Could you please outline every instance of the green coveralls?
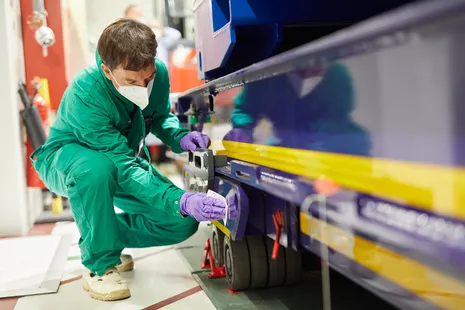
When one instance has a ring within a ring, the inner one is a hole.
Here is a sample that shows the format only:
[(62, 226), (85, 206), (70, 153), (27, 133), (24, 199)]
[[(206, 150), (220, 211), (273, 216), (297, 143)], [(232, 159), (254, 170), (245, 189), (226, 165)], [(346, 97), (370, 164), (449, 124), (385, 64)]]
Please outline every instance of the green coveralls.
[[(119, 264), (121, 251), (125, 248), (134, 248), (169, 245), (181, 242), (196, 232), (198, 224), (192, 217), (183, 217), (180, 213), (180, 199), (184, 192), (163, 176), (145, 160), (135, 156), (141, 140), (145, 135), (145, 122), (142, 116), (154, 118), (149, 130), (177, 153), (181, 153), (180, 139), (189, 132), (182, 127), (176, 116), (170, 113), (171, 105), (169, 99), (169, 79), (166, 66), (159, 60), (155, 61), (157, 71), (148, 107), (142, 111), (132, 103), (120, 95), (111, 82), (105, 76), (100, 67), (102, 62), (97, 54), (97, 65), (84, 70), (76, 76), (64, 94), (57, 116), (46, 143), (31, 155), (31, 159), (41, 179), (52, 192), (69, 198), (71, 208), (81, 235), (79, 243), (83, 265), (96, 274), (102, 275), (106, 269)], [(114, 205), (122, 209), (125, 213), (115, 214)]]

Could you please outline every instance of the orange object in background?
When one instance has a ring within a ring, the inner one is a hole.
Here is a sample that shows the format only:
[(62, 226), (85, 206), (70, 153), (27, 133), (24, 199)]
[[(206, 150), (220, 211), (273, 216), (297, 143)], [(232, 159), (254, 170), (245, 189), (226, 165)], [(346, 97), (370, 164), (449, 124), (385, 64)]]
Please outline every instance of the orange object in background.
[(237, 87), (229, 89), (228, 89), (217, 94), (215, 98), (215, 107), (218, 107), (232, 105), (234, 104), (234, 99), (239, 93), (242, 89), (241, 87)]
[[(45, 130), (46, 136), (48, 136), (50, 129), (50, 107), (49, 96), (48, 83), (47, 79), (43, 79), (35, 78), (32, 84), (38, 83), (40, 86), (38, 93), (35, 96), (33, 100), (33, 105), (37, 107), (41, 119)], [(26, 169), (27, 175), (27, 187), (46, 189), (46, 187), (40, 179), (29, 158), (33, 151), (34, 151), (30, 142), (28, 138), (26, 143), (27, 145)]]
[(148, 149), (150, 154), (151, 160), (153, 162), (157, 162), (159, 157), (160, 151), (160, 146), (158, 145), (151, 145), (147, 147), (149, 148)]
[[(181, 43), (173, 50), (171, 51), (170, 56), (169, 70), (171, 89), (171, 93), (182, 93), (205, 83), (205, 80), (198, 80), (197, 57), (195, 48), (190, 46), (191, 42), (185, 42), (185, 44)], [(215, 106), (217, 107), (221, 106), (232, 105), (234, 97), (236, 97), (241, 89), (240, 87), (224, 90), (215, 96)], [(174, 107), (173, 105), (172, 111), (174, 111)]]
[(170, 54), (169, 72), (171, 88), (171, 93), (183, 92), (200, 85), (204, 84), (204, 81), (198, 80), (197, 73), (197, 61), (196, 52), (195, 48), (180, 46), (173, 50)]

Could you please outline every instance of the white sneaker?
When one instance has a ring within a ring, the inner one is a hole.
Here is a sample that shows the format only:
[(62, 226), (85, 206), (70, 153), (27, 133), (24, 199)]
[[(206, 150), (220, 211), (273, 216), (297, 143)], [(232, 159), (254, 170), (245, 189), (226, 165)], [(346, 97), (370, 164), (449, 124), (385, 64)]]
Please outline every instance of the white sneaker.
[(83, 286), (84, 290), (89, 292), (90, 296), (95, 299), (105, 301), (113, 301), (128, 298), (131, 296), (129, 288), (127, 283), (120, 275), (118, 271), (115, 267), (111, 267), (105, 272), (103, 276), (99, 276), (88, 271), (83, 274)]
[(120, 258), (122, 263), (121, 264), (116, 266), (117, 269), (119, 273), (123, 272), (132, 271), (134, 268), (134, 261), (131, 255), (126, 254), (122, 254)]

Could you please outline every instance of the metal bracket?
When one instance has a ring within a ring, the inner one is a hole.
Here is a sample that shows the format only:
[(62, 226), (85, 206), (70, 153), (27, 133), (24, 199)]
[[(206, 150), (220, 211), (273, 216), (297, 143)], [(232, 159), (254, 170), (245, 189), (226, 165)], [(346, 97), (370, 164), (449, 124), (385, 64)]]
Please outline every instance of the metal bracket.
[(202, 151), (188, 152), (188, 160), (185, 171), (185, 179), (188, 190), (194, 192), (207, 192), (209, 189), (214, 190), (214, 175), (215, 167), (221, 167), (227, 165), (227, 157), (224, 155), (214, 155), (212, 150), (200, 150)]

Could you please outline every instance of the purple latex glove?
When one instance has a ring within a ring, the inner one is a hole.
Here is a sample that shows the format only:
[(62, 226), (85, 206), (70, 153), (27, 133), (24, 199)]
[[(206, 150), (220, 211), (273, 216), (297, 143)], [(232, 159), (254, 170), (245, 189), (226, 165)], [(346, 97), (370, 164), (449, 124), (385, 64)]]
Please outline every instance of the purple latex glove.
[[(181, 198), (181, 203), (180, 210), (183, 215), (190, 215), (199, 222), (206, 221), (215, 220), (219, 220), (225, 218), (225, 213), (226, 211), (225, 206), (222, 200), (212, 197), (207, 196), (205, 193), (194, 193), (186, 192)], [(228, 197), (227, 202), (229, 207), (230, 215), (229, 217), (233, 218), (237, 216), (237, 210), (234, 197)]]
[(251, 143), (252, 141), (251, 137), (242, 129), (238, 128), (235, 128), (231, 130), (224, 136), (223, 140), (228, 141), (236, 142)]
[(180, 144), (181, 148), (185, 151), (195, 151), (198, 149), (206, 149), (208, 148), (210, 144), (210, 140), (208, 136), (200, 132), (195, 131), (189, 133), (180, 140)]

